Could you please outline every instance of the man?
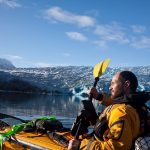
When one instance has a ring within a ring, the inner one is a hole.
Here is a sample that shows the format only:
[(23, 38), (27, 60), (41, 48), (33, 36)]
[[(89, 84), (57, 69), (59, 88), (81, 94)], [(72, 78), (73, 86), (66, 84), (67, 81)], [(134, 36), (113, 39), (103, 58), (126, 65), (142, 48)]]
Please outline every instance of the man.
[(130, 150), (132, 146), (132, 144), (138, 136), (140, 132), (140, 121), (138, 113), (137, 113), (135, 108), (134, 108), (128, 103), (130, 100), (130, 94), (135, 93), (138, 85), (138, 82), (136, 77), (132, 72), (128, 71), (121, 71), (123, 72), (118, 72), (112, 79), (112, 81), (110, 87), (111, 96), (109, 96), (105, 94), (101, 94), (97, 92), (96, 88), (92, 88), (90, 93), (93, 95), (93, 98), (99, 100), (103, 105), (107, 106), (98, 119), (94, 129), (94, 134), (90, 139), (86, 138), (81, 141), (74, 139), (69, 142), (68, 150), (74, 150), (79, 149), (79, 145), (80, 145), (80, 149), (93, 150)]

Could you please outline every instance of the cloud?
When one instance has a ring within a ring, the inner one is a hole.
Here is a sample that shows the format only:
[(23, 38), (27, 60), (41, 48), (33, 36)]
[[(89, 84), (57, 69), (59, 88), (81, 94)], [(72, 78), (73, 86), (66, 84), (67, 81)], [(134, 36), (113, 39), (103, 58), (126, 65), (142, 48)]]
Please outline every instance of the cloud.
[(107, 42), (103, 40), (98, 40), (96, 41), (95, 41), (92, 43), (98, 46), (103, 48), (106, 47), (107, 47)]
[(62, 22), (67, 23), (74, 24), (80, 27), (86, 27), (93, 26), (95, 24), (95, 20), (92, 17), (84, 15), (77, 15), (64, 10), (59, 7), (52, 7), (45, 11), (46, 13), (46, 19), (51, 20), (49, 21)]
[(67, 36), (71, 38), (72, 39), (80, 41), (86, 41), (87, 39), (84, 35), (78, 32), (66, 32)]
[(12, 59), (20, 60), (24, 58), (20, 56), (11, 56)]
[(23, 57), (16, 55), (5, 55), (3, 56), (7, 59), (14, 60), (22, 60), (23, 58)]
[(146, 29), (146, 27), (139, 25), (132, 25), (131, 28), (134, 33), (144, 33)]
[(13, 8), (20, 7), (22, 6), (18, 3), (17, 2), (16, 0), (0, 0), (0, 5), (9, 6), (7, 7)]
[(122, 44), (126, 44), (129, 43), (129, 39), (125, 36), (125, 31), (124, 33), (125, 28), (121, 27), (120, 25), (115, 22), (113, 22), (110, 26), (109, 24), (103, 25), (98, 25), (95, 30), (94, 33), (100, 36), (101, 39), (105, 41), (115, 41)]
[(131, 46), (134, 46), (132, 47), (140, 49), (144, 48), (142, 49), (150, 48), (150, 37), (143, 36), (139, 38), (135, 38), (135, 36), (132, 40)]
[[(145, 36), (141, 37), (131, 38), (133, 37), (135, 33), (143, 33), (146, 31), (146, 27), (141, 25), (130, 25), (127, 27), (123, 26), (117, 22), (113, 21), (112, 23), (106, 24), (97, 24), (98, 21), (93, 17), (91, 17), (87, 15), (79, 15), (65, 10), (60, 7), (51, 7), (45, 11), (45, 18), (51, 21), (52, 22), (60, 22), (77, 25), (79, 27), (91, 27), (93, 28), (88, 28), (88, 32), (90, 32), (93, 34), (98, 36), (98, 39), (94, 41), (91, 41), (91, 43), (95, 44), (98, 46), (103, 47), (107, 47), (110, 43), (110, 45), (115, 42), (117, 44), (126, 44), (135, 48), (140, 48), (138, 49), (146, 48), (150, 48), (150, 38)], [(90, 38), (88, 38), (81, 33), (77, 32), (66, 32), (66, 34), (69, 38), (80, 41), (90, 41)], [(131, 31), (132, 28), (132, 33)]]

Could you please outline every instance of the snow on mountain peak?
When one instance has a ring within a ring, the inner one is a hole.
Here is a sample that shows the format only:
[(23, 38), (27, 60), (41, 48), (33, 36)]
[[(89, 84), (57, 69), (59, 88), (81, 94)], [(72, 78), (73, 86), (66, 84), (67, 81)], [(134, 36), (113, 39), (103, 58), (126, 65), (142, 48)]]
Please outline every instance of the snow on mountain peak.
[(0, 69), (14, 69), (15, 67), (9, 60), (2, 58), (0, 58)]
[[(59, 67), (39, 68), (25, 68), (5, 69), (1, 69), (1, 75), (3, 79), (7, 77), (8, 79), (8, 76), (4, 75), (2, 76), (3, 71), (6, 75), (6, 71), (9, 76), (9, 78), (12, 76), (17, 79), (18, 78), (29, 83), (34, 86), (37, 87), (43, 91), (47, 93), (54, 94), (70, 94), (78, 96), (80, 95), (87, 96), (88, 90), (92, 87), (94, 82), (94, 78), (92, 72), (92, 67), (74, 66), (68, 66), (64, 67)], [(97, 85), (97, 89), (101, 90), (102, 91), (107, 92), (109, 91), (109, 87), (111, 80), (112, 76), (117, 72), (123, 70), (129, 70), (133, 72), (137, 75), (139, 81), (139, 85), (138, 89), (141, 90), (146, 90), (150, 91), (150, 67), (133, 67), (127, 68), (107, 68), (106, 72), (105, 73), (100, 79)]]

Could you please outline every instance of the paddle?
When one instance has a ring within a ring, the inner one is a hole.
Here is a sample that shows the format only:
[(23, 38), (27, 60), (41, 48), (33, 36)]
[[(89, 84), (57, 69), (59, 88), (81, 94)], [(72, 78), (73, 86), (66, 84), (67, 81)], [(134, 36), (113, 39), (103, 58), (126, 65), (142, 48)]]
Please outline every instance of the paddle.
[(0, 119), (11, 118), (21, 121), (23, 123), (27, 123), (28, 121), (29, 120), (24, 120), (18, 117), (13, 116), (11, 115), (0, 113)]
[[(110, 60), (109, 58), (107, 59), (106, 59), (103, 61), (102, 61), (96, 65), (95, 66), (93, 70), (93, 76), (95, 77), (95, 81), (93, 87), (97, 87), (96, 86), (98, 82), (100, 77), (103, 75), (107, 68), (109, 64)], [(92, 100), (92, 96), (93, 98), (92, 94), (90, 94), (90, 98), (88, 99)]]
[[(103, 61), (102, 61), (96, 65), (95, 66), (93, 70), (93, 75), (95, 78), (94, 84), (93, 87), (97, 87), (96, 86), (98, 82), (100, 77), (103, 75), (107, 68), (109, 64), (110, 60), (109, 58), (107, 59), (106, 59)], [(76, 132), (75, 137), (75, 139), (78, 139), (79, 137), (80, 131), (82, 127), (82, 125), (83, 119), (80, 119), (79, 121), (79, 125)], [(95, 112), (94, 106), (92, 104), (92, 102), (90, 108), (88, 105), (88, 109), (90, 110), (93, 110)], [(90, 94), (89, 100), (92, 101), (93, 96), (94, 95)], [(87, 101), (86, 99), (85, 101)]]

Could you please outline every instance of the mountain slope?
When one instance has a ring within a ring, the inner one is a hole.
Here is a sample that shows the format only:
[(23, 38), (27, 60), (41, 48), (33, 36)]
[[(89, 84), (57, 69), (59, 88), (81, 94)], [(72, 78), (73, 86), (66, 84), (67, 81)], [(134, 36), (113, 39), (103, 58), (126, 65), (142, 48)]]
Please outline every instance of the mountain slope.
[[(10, 79), (22, 81), (24, 83), (27, 83), (38, 89), (33, 91), (48, 93), (53, 94), (66, 94), (81, 95), (85, 95), (88, 93), (88, 89), (93, 86), (94, 80), (92, 73), (93, 68), (92, 67), (76, 66), (69, 66), (65, 67), (59, 67), (39, 68), (25, 68), (5, 69), (0, 69), (0, 81), (10, 81)], [(123, 70), (130, 70), (134, 72), (137, 76), (139, 80), (139, 85), (138, 89), (141, 90), (149, 90), (150, 92), (150, 67), (132, 67), (128, 68), (108, 68), (104, 75), (101, 77), (99, 82), (98, 83), (97, 87), (98, 89), (103, 91), (108, 92), (108, 91), (112, 76), (117, 72)], [(22, 87), (26, 85), (22, 84)], [(8, 82), (5, 83), (8, 84)]]
[(0, 69), (14, 69), (15, 67), (10, 61), (6, 59), (0, 58)]

